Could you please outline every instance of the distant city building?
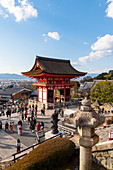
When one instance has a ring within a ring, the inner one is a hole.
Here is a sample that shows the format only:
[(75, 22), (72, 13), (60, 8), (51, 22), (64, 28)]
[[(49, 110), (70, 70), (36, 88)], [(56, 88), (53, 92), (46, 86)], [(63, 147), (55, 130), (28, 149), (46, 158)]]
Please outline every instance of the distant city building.
[[(94, 87), (96, 83), (99, 83), (101, 81), (107, 81), (105, 80), (95, 80), (92, 82), (88, 82), (80, 83), (80, 86), (78, 90), (80, 96), (84, 97), (85, 95), (86, 97), (86, 92), (89, 96), (92, 88), (93, 87)], [(109, 81), (113, 81), (113, 80), (107, 80)]]
[(36, 90), (32, 92), (30, 96), (30, 98), (37, 98), (38, 91)]
[(22, 99), (22, 95), (27, 94), (25, 93), (30, 93), (31, 91), (32, 90), (21, 87), (13, 87), (5, 91), (0, 91), (0, 96), (1, 100), (5, 99), (6, 100), (10, 99), (15, 100), (21, 100)]

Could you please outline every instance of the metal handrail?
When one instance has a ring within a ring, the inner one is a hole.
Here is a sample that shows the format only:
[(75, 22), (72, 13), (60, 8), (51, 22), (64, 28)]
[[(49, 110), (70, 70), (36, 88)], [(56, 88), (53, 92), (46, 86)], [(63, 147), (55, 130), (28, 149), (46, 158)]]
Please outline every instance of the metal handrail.
[(26, 148), (16, 153), (12, 154), (13, 157), (14, 155), (14, 159), (11, 161), (14, 161), (14, 164), (16, 160), (26, 155), (27, 153), (24, 154), (16, 158), (15, 156), (27, 150), (32, 148), (33, 150), (34, 148), (35, 147), (39, 145), (44, 142), (54, 138), (61, 135), (62, 133), (61, 132), (59, 133), (58, 134), (54, 136), (44, 140), (44, 141), (38, 143)]

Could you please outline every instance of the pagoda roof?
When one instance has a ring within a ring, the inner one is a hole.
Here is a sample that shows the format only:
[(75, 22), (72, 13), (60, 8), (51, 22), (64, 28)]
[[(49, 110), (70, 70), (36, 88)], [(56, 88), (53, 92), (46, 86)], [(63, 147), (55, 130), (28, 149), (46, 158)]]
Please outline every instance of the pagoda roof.
[(23, 75), (31, 77), (42, 74), (42, 73), (56, 75), (69, 75), (76, 76), (80, 77), (78, 76), (83, 76), (87, 74), (88, 73), (82, 72), (81, 72), (77, 70), (73, 67), (72, 66), (70, 63), (70, 60), (57, 59), (44, 57), (36, 56), (36, 58), (35, 63), (33, 67), (30, 71), (26, 72), (22, 72)]

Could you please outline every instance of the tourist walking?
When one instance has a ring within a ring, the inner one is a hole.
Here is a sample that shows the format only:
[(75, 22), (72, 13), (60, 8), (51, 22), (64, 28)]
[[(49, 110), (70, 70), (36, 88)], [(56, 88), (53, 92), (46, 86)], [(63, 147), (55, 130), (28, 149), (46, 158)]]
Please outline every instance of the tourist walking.
[(34, 133), (35, 127), (34, 121), (32, 119), (31, 123), (31, 127), (32, 133)]
[(8, 108), (6, 112), (7, 118), (8, 120), (8, 116), (10, 115), (10, 109)]
[(27, 109), (25, 112), (25, 121), (27, 118)]
[(11, 109), (9, 109), (9, 116), (11, 119)]
[(31, 115), (33, 118), (34, 116), (34, 108), (32, 108)]
[(10, 132), (13, 133), (14, 131), (14, 122), (10, 122), (9, 129), (10, 127)]
[(41, 122), (40, 125), (40, 129), (43, 130), (44, 130), (44, 122)]
[(44, 114), (43, 109), (41, 109), (41, 114), (43, 117)]
[(18, 126), (17, 124), (18, 135), (20, 135), (21, 137), (22, 133), (22, 127), (20, 123)]
[(18, 122), (19, 123), (17, 124), (22, 126), (22, 121), (20, 119)]
[(45, 117), (45, 104), (43, 104), (43, 113)]
[(43, 108), (41, 110), (41, 115), (44, 116), (45, 116), (45, 104), (43, 104)]
[(24, 111), (24, 107), (21, 108), (22, 114)]
[(37, 119), (37, 104), (35, 107), (35, 116)]
[(22, 111), (22, 120), (24, 123), (24, 113)]
[(6, 120), (5, 127), (5, 131), (8, 130), (9, 126), (8, 122)]
[(17, 139), (17, 145), (16, 143), (17, 151), (18, 153), (20, 150), (21, 142), (20, 144), (20, 139)]
[(2, 130), (2, 121), (0, 119), (0, 130)]
[(37, 125), (37, 131), (40, 131), (40, 121)]
[(36, 117), (33, 118), (33, 120), (36, 127)]
[(30, 122), (30, 117), (28, 115), (28, 125)]
[(59, 112), (61, 117), (65, 116), (64, 115), (64, 113), (63, 109), (59, 109), (61, 110)]

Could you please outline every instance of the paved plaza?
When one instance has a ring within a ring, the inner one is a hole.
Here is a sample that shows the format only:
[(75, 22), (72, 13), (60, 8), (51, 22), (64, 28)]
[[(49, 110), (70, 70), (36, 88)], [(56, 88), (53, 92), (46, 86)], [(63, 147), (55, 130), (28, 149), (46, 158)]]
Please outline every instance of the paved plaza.
[[(16, 143), (17, 139), (20, 139), (21, 143), (21, 150), (30, 146), (36, 143), (36, 134), (31, 132), (29, 129), (29, 128), (27, 120), (23, 122), (23, 127), (22, 136), (19, 136), (17, 132), (17, 126), (18, 122), (21, 117), (19, 113), (13, 113), (10, 118), (7, 119), (6, 115), (0, 117), (0, 120), (2, 120), (3, 126), (3, 130), (0, 130), (0, 161), (7, 159), (7, 158), (10, 159), (10, 156), (15, 153), (16, 153)], [(39, 112), (38, 110), (37, 119), (37, 123), (39, 120), (39, 122), (43, 121), (45, 126), (45, 132), (50, 131), (51, 129), (52, 124), (51, 123), (51, 116), (54, 111), (55, 110), (46, 110), (46, 116), (41, 116), (40, 110)], [(103, 129), (103, 127), (96, 128), (96, 134), (99, 135), (99, 142), (109, 141), (109, 133), (112, 129), (113, 131), (113, 125), (109, 125), (111, 126), (107, 126), (107, 128)], [(14, 133), (12, 133), (9, 131), (5, 132), (5, 123), (7, 120), (9, 124), (12, 120), (14, 123)]]
[[(4, 160), (5, 159), (10, 158), (10, 156), (14, 153), (16, 153), (16, 143), (17, 139), (20, 139), (21, 143), (21, 150), (32, 145), (36, 143), (36, 134), (31, 132), (29, 129), (28, 123), (27, 120), (23, 122), (23, 125), (22, 136), (19, 136), (17, 132), (17, 126), (18, 122), (21, 117), (19, 113), (13, 113), (10, 118), (6, 119), (8, 118), (5, 116), (1, 116), (0, 119), (2, 121), (3, 127), (2, 125), (3, 130), (0, 130), (0, 160)], [(39, 120), (39, 122), (43, 121), (45, 126), (45, 132), (50, 131), (51, 129), (51, 116), (53, 112), (53, 110), (47, 110), (46, 112), (46, 116), (41, 116), (40, 112), (38, 112), (37, 119), (37, 123)], [(12, 133), (9, 131), (5, 132), (5, 123), (7, 120), (9, 124), (12, 120), (14, 123), (14, 133)]]
[(113, 131), (113, 124), (110, 124), (112, 125), (108, 125), (106, 128), (100, 127), (101, 128), (96, 128), (95, 133), (96, 131), (96, 133), (99, 137), (99, 142), (104, 142), (109, 140), (109, 132), (112, 131)]

